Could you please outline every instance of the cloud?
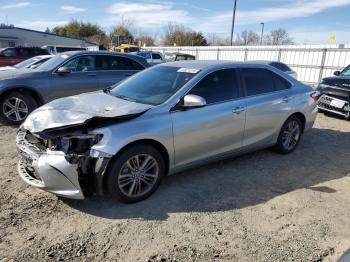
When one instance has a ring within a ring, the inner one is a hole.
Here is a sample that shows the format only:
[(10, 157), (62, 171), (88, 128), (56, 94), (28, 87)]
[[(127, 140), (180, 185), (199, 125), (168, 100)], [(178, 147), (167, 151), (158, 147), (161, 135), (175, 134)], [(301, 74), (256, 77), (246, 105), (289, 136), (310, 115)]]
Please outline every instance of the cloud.
[(67, 5), (65, 5), (60, 7), (62, 15), (63, 14), (74, 14), (86, 11), (87, 10), (79, 7)]
[(0, 5), (0, 9), (10, 9), (21, 8), (26, 7), (31, 5), (31, 3), (27, 2), (17, 2), (19, 3), (5, 5), (1, 6)]
[[(331, 8), (350, 5), (350, 0), (299, 0), (292, 2), (284, 2), (284, 5), (277, 7), (262, 8), (253, 10), (243, 11), (238, 10), (236, 16), (236, 23), (240, 25), (254, 24), (258, 24), (261, 22), (269, 22), (285, 20), (294, 18), (307, 17), (324, 11)], [(201, 30), (207, 32), (216, 32), (218, 33), (227, 32), (230, 26), (232, 17), (232, 11), (216, 14), (210, 17), (203, 23), (196, 26), (196, 30)]]
[(173, 2), (141, 2), (137, 3), (133, 2), (120, 2), (113, 4), (106, 9), (106, 12), (111, 15), (107, 19), (107, 24), (112, 24), (116, 22), (120, 22), (121, 19), (125, 19), (133, 21), (136, 26), (148, 28), (161, 27), (166, 25), (170, 22), (185, 24), (191, 22), (192, 18), (187, 11), (179, 9), (175, 9)]

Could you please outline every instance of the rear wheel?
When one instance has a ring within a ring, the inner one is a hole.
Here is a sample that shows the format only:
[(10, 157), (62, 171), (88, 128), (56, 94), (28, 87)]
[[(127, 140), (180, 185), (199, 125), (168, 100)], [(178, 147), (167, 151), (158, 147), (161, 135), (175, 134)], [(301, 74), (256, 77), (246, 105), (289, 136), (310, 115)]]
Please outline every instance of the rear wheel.
[(37, 104), (35, 100), (30, 96), (26, 94), (22, 93), (15, 91), (17, 92), (12, 92), (4, 96), (0, 101), (0, 118), (4, 123), (12, 125), (17, 125), (21, 124), (32, 111), (37, 108)]
[(117, 157), (112, 164), (107, 174), (107, 186), (109, 194), (118, 200), (129, 203), (141, 201), (149, 197), (158, 187), (162, 178), (165, 173), (165, 167), (164, 160), (158, 150), (151, 146), (147, 145), (137, 145), (126, 150)]
[(291, 116), (291, 117), (287, 119), (285, 123), (283, 125), (280, 131), (276, 145), (274, 147), (275, 151), (282, 154), (288, 154), (294, 151), (300, 141), (302, 133), (302, 124), (299, 118), (295, 116)]

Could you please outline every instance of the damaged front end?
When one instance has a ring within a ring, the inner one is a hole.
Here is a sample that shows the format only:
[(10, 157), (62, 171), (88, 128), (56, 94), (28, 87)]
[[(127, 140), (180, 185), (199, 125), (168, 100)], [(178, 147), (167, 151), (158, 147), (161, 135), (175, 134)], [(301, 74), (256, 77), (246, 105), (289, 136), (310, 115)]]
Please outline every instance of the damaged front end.
[(18, 131), (16, 140), (20, 157), (18, 167), (18, 171), (22, 179), (29, 184), (55, 194), (70, 198), (82, 199), (91, 195), (96, 192), (102, 194), (102, 177), (108, 163), (112, 156), (104, 153), (93, 150), (93, 146), (99, 142), (103, 136), (102, 134), (91, 134), (76, 131), (62, 135), (62, 131), (56, 137), (52, 131), (48, 137), (45, 133), (39, 135), (34, 134), (23, 128)]

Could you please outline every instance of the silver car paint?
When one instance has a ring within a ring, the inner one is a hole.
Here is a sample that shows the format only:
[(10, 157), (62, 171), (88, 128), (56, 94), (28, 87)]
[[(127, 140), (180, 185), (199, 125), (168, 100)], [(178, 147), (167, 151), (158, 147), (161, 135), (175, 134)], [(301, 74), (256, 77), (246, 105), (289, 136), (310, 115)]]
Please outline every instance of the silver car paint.
[[(98, 134), (103, 134), (103, 138), (91, 148), (90, 155), (99, 159), (110, 159), (126, 146), (136, 141), (152, 140), (163, 146), (168, 153), (169, 161), (169, 174), (173, 174), (186, 168), (206, 161), (267, 147), (276, 143), (279, 132), (286, 119), (294, 113), (302, 113), (305, 117), (305, 131), (312, 127), (317, 113), (316, 105), (310, 97), (312, 91), (311, 87), (306, 86), (291, 77), (268, 65), (243, 63), (203, 61), (187, 61), (183, 62), (166, 63), (167, 66), (199, 68), (201, 71), (181, 89), (161, 105), (148, 108), (143, 114), (136, 118), (124, 122), (112, 124), (108, 126), (94, 129), (91, 133)], [(266, 68), (283, 77), (293, 84), (289, 90), (273, 92), (267, 94), (241, 98), (194, 109), (182, 111), (176, 111), (172, 110), (179, 100), (188, 93), (197, 82), (211, 72), (225, 68), (240, 68), (243, 67)], [(45, 190), (58, 194), (54, 189), (45, 188)], [(67, 122), (63, 121), (57, 126), (65, 126)], [(30, 116), (28, 122), (25, 126), (30, 126)], [(78, 121), (84, 122), (87, 118), (83, 118)], [(63, 194), (68, 198), (72, 195)], [(87, 110), (83, 106), (81, 111)], [(45, 125), (52, 125), (48, 121)], [(37, 130), (43, 130), (43, 126)], [(60, 182), (56, 185), (60, 188)], [(80, 190), (77, 185), (76, 190)], [(90, 117), (94, 116), (90, 113)]]

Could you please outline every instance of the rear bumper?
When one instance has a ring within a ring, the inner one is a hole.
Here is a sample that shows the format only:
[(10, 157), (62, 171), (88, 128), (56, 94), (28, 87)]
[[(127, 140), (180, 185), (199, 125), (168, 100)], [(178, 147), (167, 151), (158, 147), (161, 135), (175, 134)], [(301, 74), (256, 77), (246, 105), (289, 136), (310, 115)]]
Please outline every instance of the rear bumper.
[(84, 195), (79, 183), (78, 176), (78, 168), (77, 164), (72, 164), (67, 161), (64, 153), (59, 151), (54, 151), (40, 152), (34, 148), (31, 144), (27, 143), (24, 137), (24, 133), (19, 132), (16, 139), (20, 159), (18, 163), (18, 172), (23, 181), (32, 186), (39, 188), (57, 195), (75, 199), (84, 199)]
[[(350, 118), (350, 105), (349, 101), (344, 100), (330, 96), (326, 95), (322, 95), (319, 99), (317, 103), (318, 108), (321, 110), (329, 112), (346, 117), (346, 118)], [(344, 104), (343, 105), (342, 107), (338, 107), (331, 104), (332, 102), (333, 101), (337, 101)]]

